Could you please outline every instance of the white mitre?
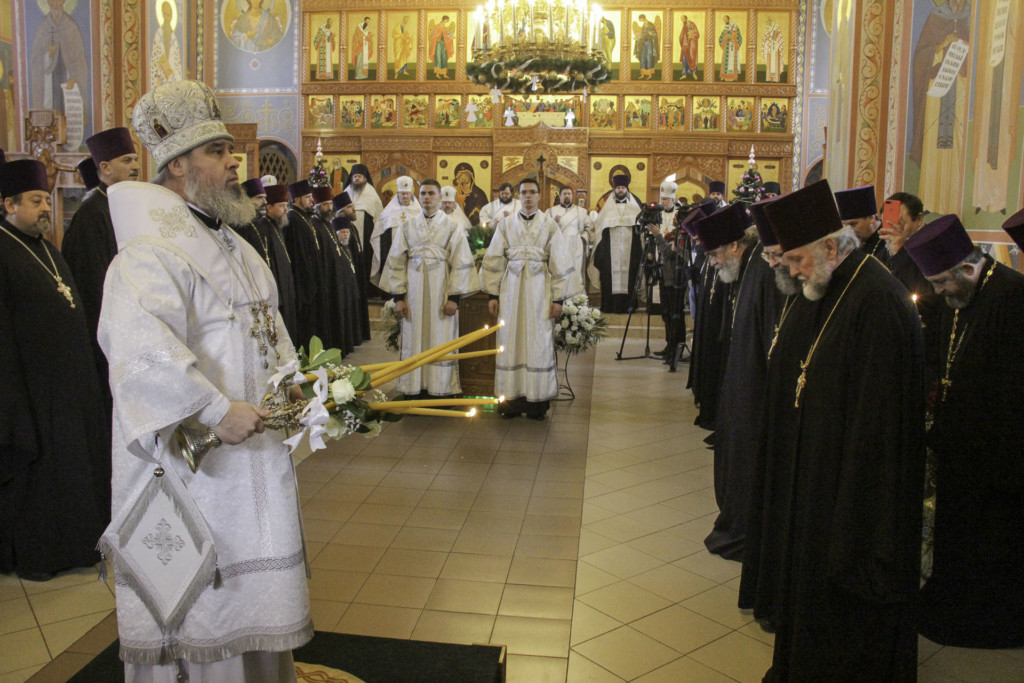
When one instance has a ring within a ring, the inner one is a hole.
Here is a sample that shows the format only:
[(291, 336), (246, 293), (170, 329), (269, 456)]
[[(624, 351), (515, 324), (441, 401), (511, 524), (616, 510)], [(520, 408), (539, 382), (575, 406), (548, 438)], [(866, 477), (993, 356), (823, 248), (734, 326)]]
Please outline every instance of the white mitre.
[(448, 201), (452, 202), (456, 201), (456, 190), (453, 186), (447, 185), (449, 186), (443, 186), (440, 193), (441, 197), (441, 201)]
[(159, 171), (163, 169), (169, 161), (209, 142), (219, 139), (233, 140), (221, 118), (220, 109), (212, 89), (204, 83), (191, 80), (179, 80), (166, 83), (143, 95), (135, 105), (132, 116), (132, 125), (139, 138), (152, 155)]
[(413, 179), (408, 176), (401, 176), (396, 180), (397, 191), (402, 192), (413, 192)]
[(660, 198), (670, 198), (675, 199), (677, 194), (678, 186), (675, 182), (665, 180), (660, 187)]

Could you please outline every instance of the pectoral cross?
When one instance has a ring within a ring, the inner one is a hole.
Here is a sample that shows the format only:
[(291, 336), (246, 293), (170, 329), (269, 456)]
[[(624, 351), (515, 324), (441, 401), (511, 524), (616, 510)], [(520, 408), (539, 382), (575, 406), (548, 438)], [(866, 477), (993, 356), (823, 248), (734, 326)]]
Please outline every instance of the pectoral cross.
[(61, 278), (56, 276), (57, 290), (66, 298), (69, 303), (71, 308), (76, 308), (72, 292), (69, 286), (63, 282)]
[(801, 373), (797, 381), (795, 402), (793, 406), (799, 408), (799, 402), (801, 394), (806, 383), (806, 370), (808, 365), (808, 361), (801, 361)]
[(777, 343), (779, 334), (780, 325), (776, 324), (774, 327), (774, 335), (767, 354), (769, 359), (770, 359), (773, 351)]
[(940, 383), (942, 386), (942, 391), (941, 400), (944, 402), (946, 399), (948, 391), (952, 385), (952, 381), (948, 376), (941, 379)]

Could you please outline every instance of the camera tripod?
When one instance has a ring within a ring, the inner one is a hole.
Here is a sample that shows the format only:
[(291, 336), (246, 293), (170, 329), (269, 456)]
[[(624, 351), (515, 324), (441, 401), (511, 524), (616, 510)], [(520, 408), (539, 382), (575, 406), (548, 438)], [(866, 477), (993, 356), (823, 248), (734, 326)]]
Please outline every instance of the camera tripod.
[[(629, 360), (647, 358), (660, 359), (651, 352), (650, 345), (651, 316), (650, 312), (654, 286), (662, 281), (662, 269), (657, 257), (653, 236), (642, 225), (636, 228), (645, 230), (644, 242), (642, 252), (642, 262), (638, 268), (627, 310), (628, 314), (625, 328), (618, 353), (615, 360)], [(645, 286), (647, 303), (646, 312), (646, 338), (643, 356), (623, 357), (623, 350), (630, 326), (632, 317), (637, 307), (641, 285)]]

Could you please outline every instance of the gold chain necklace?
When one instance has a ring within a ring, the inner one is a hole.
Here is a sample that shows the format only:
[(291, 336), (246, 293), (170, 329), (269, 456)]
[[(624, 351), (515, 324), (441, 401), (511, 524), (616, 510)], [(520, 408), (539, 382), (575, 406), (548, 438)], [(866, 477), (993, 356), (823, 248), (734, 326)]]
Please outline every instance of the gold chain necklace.
[(259, 241), (264, 253), (264, 259), (269, 266), (271, 262), (269, 251), (269, 239), (261, 234), (261, 230), (257, 227), (255, 219), (254, 221), (250, 221), (250, 226)]
[[(957, 328), (960, 309), (955, 309), (949, 343), (946, 356), (944, 376), (940, 381), (942, 387), (941, 402), (945, 401), (948, 391), (952, 384), (951, 375), (952, 366), (959, 355), (960, 349), (967, 334), (969, 326), (969, 322), (966, 323), (958, 340), (957, 337)], [(980, 293), (985, 284), (996, 268), (996, 263), (994, 262), (987, 272), (979, 285), (975, 296)]]
[(68, 285), (61, 278), (57, 267), (52, 255), (45, 245), (42, 245), (44, 251), (47, 255), (53, 268), (52, 272), (31, 248), (3, 226), (0, 224), (0, 228), (27, 251), (55, 281), (57, 286), (57, 291), (65, 297), (72, 309), (76, 308), (72, 291)]
[(797, 381), (796, 392), (794, 407), (799, 408), (799, 403), (801, 394), (806, 382), (807, 369), (812, 360), (815, 351), (832, 317), (863, 266), (869, 259), (865, 256), (837, 300), (825, 321), (816, 339), (809, 350), (805, 359), (800, 362), (801, 369), (801, 373)]
[(767, 356), (770, 361), (774, 349), (778, 341), (780, 330), (786, 319), (791, 309), (797, 295), (788, 295), (778, 322), (774, 327), (774, 334)]

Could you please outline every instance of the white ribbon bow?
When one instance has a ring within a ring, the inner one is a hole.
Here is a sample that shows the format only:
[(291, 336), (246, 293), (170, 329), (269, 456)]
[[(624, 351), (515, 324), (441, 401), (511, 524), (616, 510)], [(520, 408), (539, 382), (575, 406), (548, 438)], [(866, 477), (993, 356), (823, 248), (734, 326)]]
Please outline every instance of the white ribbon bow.
[[(277, 372), (270, 377), (268, 382), (273, 385), (275, 392), (283, 380), (296, 373), (300, 368), (299, 362), (296, 358), (281, 366), (276, 367)], [(303, 381), (298, 383), (304, 383), (304, 376)]]
[(329, 419), (330, 415), (324, 404), (328, 396), (327, 371), (322, 367), (312, 372), (317, 378), (313, 385), (314, 396), (308, 402), (303, 410), (299, 421), (304, 428), (297, 434), (283, 442), (290, 447), (291, 454), (301, 441), (302, 437), (308, 433), (310, 448), (312, 452), (326, 448), (322, 437), (326, 432), (325, 426)]

